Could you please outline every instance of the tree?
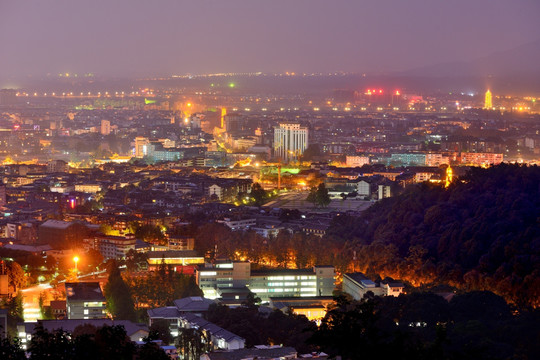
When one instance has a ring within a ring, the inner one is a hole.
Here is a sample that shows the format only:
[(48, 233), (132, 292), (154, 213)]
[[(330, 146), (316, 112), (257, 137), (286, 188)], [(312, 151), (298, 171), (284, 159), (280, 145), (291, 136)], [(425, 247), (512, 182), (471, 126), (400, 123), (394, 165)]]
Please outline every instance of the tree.
[(24, 321), (23, 310), (24, 310), (23, 305), (23, 297), (21, 292), (19, 291), (15, 296), (8, 300), (8, 332), (12, 334), (17, 334), (17, 324)]
[(31, 355), (30, 360), (44, 360), (48, 359), (69, 360), (75, 358), (75, 350), (69, 334), (61, 329), (50, 332), (44, 328), (42, 324), (38, 322), (29, 345), (28, 349)]
[(110, 265), (108, 281), (105, 287), (105, 294), (107, 301), (107, 307), (115, 319), (136, 321), (136, 317), (133, 299), (132, 298), (130, 289), (127, 285), (122, 277), (117, 264), (114, 260)]
[(210, 347), (210, 340), (206, 333), (198, 329), (194, 328), (182, 328), (178, 336), (176, 345), (179, 349), (184, 359), (189, 360), (196, 360), (200, 359), (201, 355), (211, 350)]
[(161, 340), (164, 344), (168, 345), (173, 343), (173, 338), (170, 333), (169, 322), (165, 319), (157, 319), (152, 321), (152, 325), (150, 327), (150, 332), (152, 340)]
[(14, 292), (15, 292), (19, 289), (25, 284), (24, 273), (24, 272), (21, 266), (17, 262), (13, 261), (9, 262), (7, 262), (7, 264), (6, 268), (10, 286), (12, 286)]
[(147, 339), (142, 346), (137, 349), (137, 358), (140, 360), (170, 360), (169, 356), (165, 352), (157, 343), (153, 342), (149, 339)]
[(47, 320), (54, 319), (50, 306), (45, 306), (44, 304), (46, 300), (46, 292), (42, 291), (39, 295), (39, 300), (38, 298), (40, 312), (41, 318)]
[(0, 336), (0, 359), (7, 360), (25, 360), (27, 359), (24, 351), (21, 347), (21, 341), (17, 338), (6, 337)]
[(326, 188), (324, 183), (320, 183), (318, 187), (313, 187), (310, 192), (306, 200), (312, 203), (318, 207), (325, 207), (329, 205), (331, 201), (329, 196), (327, 188)]
[(252, 187), (250, 195), (251, 195), (251, 197), (255, 203), (255, 205), (259, 206), (263, 205), (266, 200), (267, 200), (268, 196), (267, 192), (265, 191), (259, 183), (254, 183)]
[(109, 326), (105, 325), (98, 329), (95, 336), (95, 341), (96, 347), (101, 355), (99, 358), (104, 359), (132, 360), (135, 352), (135, 344), (129, 339), (123, 326)]

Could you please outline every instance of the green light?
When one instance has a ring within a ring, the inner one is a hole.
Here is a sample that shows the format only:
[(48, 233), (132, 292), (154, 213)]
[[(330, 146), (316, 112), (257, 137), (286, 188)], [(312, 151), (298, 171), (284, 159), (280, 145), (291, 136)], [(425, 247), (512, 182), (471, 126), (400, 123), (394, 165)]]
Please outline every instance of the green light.
[(229, 83), (229, 87), (232, 88), (236, 87), (235, 86), (235, 83)]
[(216, 85), (213, 83), (212, 82), (210, 86), (213, 87)]
[(151, 104), (155, 104), (156, 102), (155, 100), (147, 99), (145, 97), (145, 103), (146, 105)]

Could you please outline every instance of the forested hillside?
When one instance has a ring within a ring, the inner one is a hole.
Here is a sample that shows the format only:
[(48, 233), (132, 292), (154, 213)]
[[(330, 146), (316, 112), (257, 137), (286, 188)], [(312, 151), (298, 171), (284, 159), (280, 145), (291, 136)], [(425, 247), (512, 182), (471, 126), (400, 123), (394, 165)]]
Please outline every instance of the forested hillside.
[(409, 188), (402, 195), (379, 202), (365, 212), (362, 217), (337, 217), (329, 231), (330, 236), (339, 237), (348, 242), (346, 256), (355, 256), (355, 269), (376, 276), (398, 278), (416, 285), (445, 284), (469, 290), (490, 290), (519, 305), (540, 306), (540, 167), (503, 164), (489, 169), (473, 168), (467, 176), (454, 182), (448, 189), (426, 183)]

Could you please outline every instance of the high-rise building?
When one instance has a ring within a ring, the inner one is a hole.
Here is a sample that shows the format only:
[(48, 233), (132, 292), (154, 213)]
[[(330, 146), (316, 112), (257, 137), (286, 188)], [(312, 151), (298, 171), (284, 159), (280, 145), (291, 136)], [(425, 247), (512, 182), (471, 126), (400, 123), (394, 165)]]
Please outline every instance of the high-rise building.
[(490, 109), (493, 107), (492, 98), (492, 94), (489, 89), (488, 89), (486, 93), (485, 94), (485, 101), (484, 108), (486, 109)]
[(223, 129), (225, 126), (225, 116), (227, 115), (227, 111), (225, 107), (221, 108), (220, 123), (220, 127)]
[(102, 119), (101, 122), (101, 135), (109, 135), (111, 132), (111, 127), (110, 122), (111, 121)]
[(304, 127), (299, 124), (285, 123), (281, 123), (278, 127), (274, 127), (274, 156), (278, 157), (286, 162), (297, 159), (308, 147), (308, 128)]
[(148, 155), (148, 147), (150, 143), (149, 139), (144, 137), (136, 137), (135, 140), (135, 157), (139, 158), (143, 158), (144, 156)]

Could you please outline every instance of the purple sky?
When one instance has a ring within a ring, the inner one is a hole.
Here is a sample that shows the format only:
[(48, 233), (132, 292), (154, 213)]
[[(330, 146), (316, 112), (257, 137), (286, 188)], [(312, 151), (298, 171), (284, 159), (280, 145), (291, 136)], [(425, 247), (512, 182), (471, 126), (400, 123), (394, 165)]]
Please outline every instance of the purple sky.
[(239, 0), (0, 0), (0, 77), (70, 72), (125, 76), (158, 74), (163, 75), (192, 73), (250, 71), (276, 72), (293, 71), (301, 72), (338, 71), (366, 72), (403, 70), (429, 64), (458, 60), (470, 60), (500, 50), (505, 50), (540, 38), (540, 0)]

